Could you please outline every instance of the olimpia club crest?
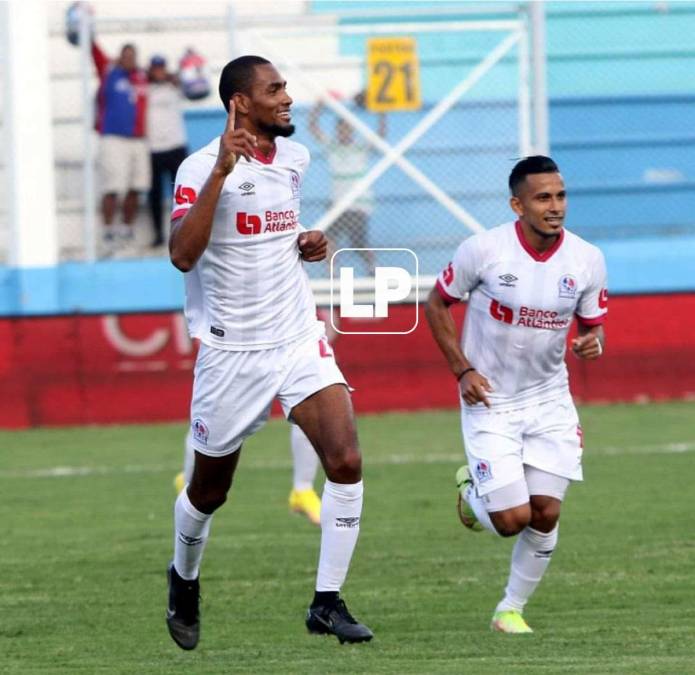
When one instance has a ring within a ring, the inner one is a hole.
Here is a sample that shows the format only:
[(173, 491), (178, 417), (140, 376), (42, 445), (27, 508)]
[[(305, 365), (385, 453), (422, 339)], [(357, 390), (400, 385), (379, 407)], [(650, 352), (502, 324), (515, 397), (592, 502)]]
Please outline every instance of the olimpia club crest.
[(575, 277), (566, 273), (560, 279), (558, 285), (560, 298), (565, 298), (574, 299), (576, 295), (578, 285)]

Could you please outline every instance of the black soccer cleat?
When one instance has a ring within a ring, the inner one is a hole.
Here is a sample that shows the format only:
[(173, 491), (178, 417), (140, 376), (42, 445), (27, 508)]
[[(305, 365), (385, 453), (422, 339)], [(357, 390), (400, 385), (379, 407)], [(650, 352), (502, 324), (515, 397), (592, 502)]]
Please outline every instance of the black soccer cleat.
[(189, 581), (181, 578), (176, 571), (173, 562), (168, 565), (167, 573), (169, 592), (169, 597), (166, 617), (167, 627), (172, 638), (181, 649), (192, 650), (197, 646), (200, 634), (199, 599), (199, 578)]
[(355, 620), (349, 612), (343, 600), (339, 598), (334, 604), (313, 606), (308, 609), (306, 621), (307, 628), (311, 634), (331, 634), (336, 636), (342, 645), (346, 642), (350, 643), (369, 642), (373, 637), (373, 633), (369, 628)]

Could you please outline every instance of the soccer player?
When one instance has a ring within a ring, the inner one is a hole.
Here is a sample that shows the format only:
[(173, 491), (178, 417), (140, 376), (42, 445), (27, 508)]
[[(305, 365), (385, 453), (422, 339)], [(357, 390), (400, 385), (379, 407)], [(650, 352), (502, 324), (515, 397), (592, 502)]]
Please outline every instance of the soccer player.
[[(607, 309), (605, 260), (599, 249), (563, 228), (566, 209), (565, 183), (553, 159), (534, 155), (518, 162), (509, 176), (510, 204), (518, 219), (470, 237), (459, 246), (452, 261), (440, 275), (427, 301), (426, 314), (432, 333), (460, 386), (463, 436), (468, 465), (458, 469), (459, 515), (464, 525), (473, 530), (486, 529), (501, 537), (519, 536), (515, 544), (505, 594), (493, 614), (491, 629), (507, 633), (532, 633), (521, 613), (543, 576), (557, 542), (561, 504), (571, 481), (581, 481), (582, 431), (569, 391), (567, 370), (564, 361), (566, 337), (574, 316), (578, 319), (578, 337), (571, 342), (574, 356), (588, 360), (598, 359), (604, 350), (603, 323)], [(470, 293), (460, 346), (449, 306), (462, 299)]]
[(177, 174), (170, 246), (171, 262), (185, 274), (186, 296), (185, 310), (191, 334), (201, 342), (195, 365), (191, 415), (195, 462), (191, 483), (176, 499), (174, 558), (168, 569), (169, 603), (166, 622), (173, 640), (184, 649), (194, 649), (199, 639), (199, 568), (214, 511), (225, 502), (240, 455), (242, 442), (265, 424), (272, 400), (277, 397), (287, 417), (303, 430), (320, 456), (326, 475), (321, 508), (321, 543), (315, 593), (305, 620), (310, 632), (336, 635), (341, 642), (370, 641), (373, 632), (352, 617), (339, 595), (358, 536), (363, 494), (360, 454), (349, 391), (326, 339), (323, 323), (316, 320), (316, 308), (302, 261), (313, 262), (326, 258), (326, 237), (320, 231), (302, 231), (299, 221), (301, 183), (309, 163), (308, 150), (287, 138), (294, 132), (285, 81), (270, 62), (258, 56), (243, 56), (228, 63), (220, 75), (219, 92), (228, 115), (223, 135), (186, 159)]

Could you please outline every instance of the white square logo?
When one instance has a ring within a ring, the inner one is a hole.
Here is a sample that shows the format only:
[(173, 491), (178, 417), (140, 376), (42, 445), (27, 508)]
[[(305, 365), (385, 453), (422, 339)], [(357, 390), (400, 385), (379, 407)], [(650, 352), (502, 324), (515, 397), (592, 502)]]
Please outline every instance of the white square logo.
[[(418, 258), (412, 250), (403, 248), (345, 248), (337, 251), (332, 256), (330, 265), (331, 277), (331, 322), (336, 332), (344, 334), (409, 334), (417, 328), (418, 322), (419, 288), (418, 281)], [(363, 255), (368, 251), (377, 262), (371, 276), (355, 278), (354, 254)], [(401, 310), (395, 326), (394, 306), (407, 303), (408, 309), (405, 320)], [(338, 309), (337, 314), (340, 320), (340, 329), (333, 320), (334, 308)]]

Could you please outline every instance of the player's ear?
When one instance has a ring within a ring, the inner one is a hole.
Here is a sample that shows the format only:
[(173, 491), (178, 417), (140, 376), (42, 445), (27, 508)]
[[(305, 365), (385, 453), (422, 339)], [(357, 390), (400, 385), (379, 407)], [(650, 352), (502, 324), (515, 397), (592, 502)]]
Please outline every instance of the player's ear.
[(237, 114), (248, 114), (250, 101), (249, 97), (239, 91), (233, 94), (232, 98), (234, 101)]
[(518, 196), (512, 196), (510, 199), (510, 206), (516, 215), (523, 216), (524, 212), (523, 206), (521, 201)]

